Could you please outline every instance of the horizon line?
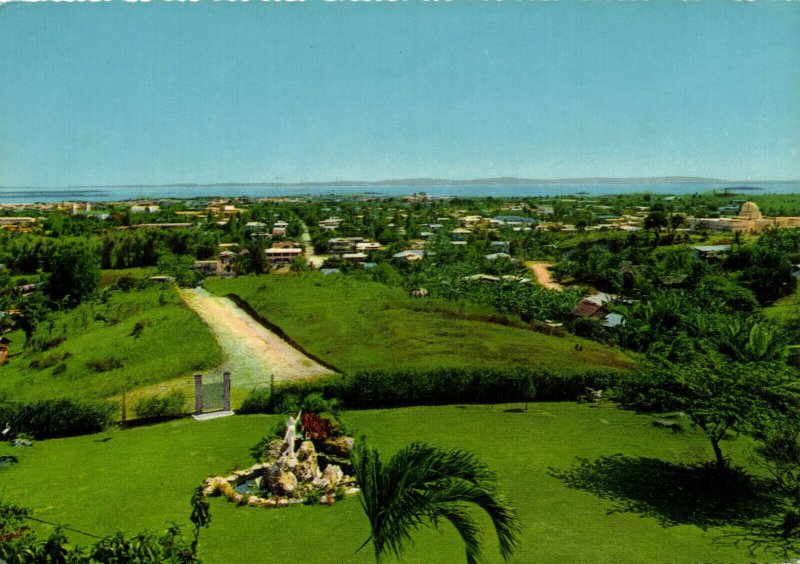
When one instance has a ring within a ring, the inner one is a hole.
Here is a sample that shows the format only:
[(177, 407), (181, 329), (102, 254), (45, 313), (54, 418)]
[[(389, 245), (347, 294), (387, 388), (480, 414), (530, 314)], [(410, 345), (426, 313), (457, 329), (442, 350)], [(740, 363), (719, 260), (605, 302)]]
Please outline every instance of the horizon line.
[(726, 184), (777, 184), (782, 183), (791, 184), (800, 183), (800, 179), (771, 179), (759, 180), (755, 179), (733, 180), (717, 178), (674, 175), (670, 176), (619, 177), (578, 177), (549, 179), (506, 176), (465, 179), (431, 178), (427, 177), (373, 180), (338, 180), (316, 181), (275, 181), (183, 182), (159, 183), (99, 184), (48, 186), (24, 186), (0, 185), (0, 189), (43, 189), (47, 190), (109, 188), (164, 187), (174, 188), (185, 187), (250, 186), (299, 187), (306, 186), (363, 186), (396, 185), (415, 185), (419, 186), (493, 184), (501, 185), (514, 184), (563, 184), (598, 183), (619, 184), (645, 182), (662, 182), (679, 184), (708, 183), (712, 182)]

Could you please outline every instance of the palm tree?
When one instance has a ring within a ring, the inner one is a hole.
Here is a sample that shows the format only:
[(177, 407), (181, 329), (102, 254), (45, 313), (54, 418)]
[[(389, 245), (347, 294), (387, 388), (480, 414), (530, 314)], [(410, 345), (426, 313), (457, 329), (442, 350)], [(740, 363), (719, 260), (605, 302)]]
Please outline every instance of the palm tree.
[(480, 557), (480, 529), (467, 510), (469, 504), (477, 505), (489, 515), (498, 537), (501, 557), (507, 560), (518, 545), (518, 537), (521, 527), (515, 512), (495, 487), (495, 475), (472, 454), (461, 450), (444, 450), (421, 443), (414, 443), (401, 450), (384, 465), (377, 451), (368, 447), (362, 438), (355, 446), (351, 454), (354, 475), (361, 489), (360, 501), (370, 523), (371, 533), (359, 550), (372, 541), (376, 562), (390, 552), (399, 557), (405, 541), (410, 540), (412, 531), (424, 525), (437, 527), (441, 519), (449, 521), (456, 529), (465, 544), (467, 563), (476, 563)]

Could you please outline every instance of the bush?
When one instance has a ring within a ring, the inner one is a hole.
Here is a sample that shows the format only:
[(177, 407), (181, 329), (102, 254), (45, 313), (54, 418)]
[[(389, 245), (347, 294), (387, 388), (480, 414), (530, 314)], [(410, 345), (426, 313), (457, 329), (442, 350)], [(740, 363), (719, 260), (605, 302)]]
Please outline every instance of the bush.
[(111, 357), (103, 359), (90, 359), (85, 362), (86, 367), (95, 372), (100, 373), (109, 372), (109, 371), (123, 367), (121, 360)]
[(146, 327), (150, 325), (150, 320), (144, 320), (137, 322), (129, 335), (134, 338), (139, 338)]
[(322, 498), (322, 492), (319, 490), (311, 488), (306, 494), (304, 502), (305, 505), (318, 505)]
[(272, 413), (273, 409), (270, 390), (266, 388), (258, 388), (253, 390), (246, 396), (241, 405), (235, 412), (238, 414)]
[(326, 398), (336, 398), (350, 408), (364, 409), (418, 405), (439, 405), (459, 403), (475, 404), (519, 402), (529, 400), (531, 389), (536, 389), (536, 401), (574, 401), (584, 392), (586, 387), (603, 388), (610, 386), (621, 376), (621, 372), (611, 369), (592, 369), (584, 371), (557, 375), (546, 371), (537, 371), (519, 368), (501, 369), (442, 369), (424, 371), (375, 371), (333, 376), (310, 381), (285, 383), (275, 387), (271, 403), (263, 407), (279, 406), (286, 402), (296, 402), (298, 397), (306, 397), (316, 392)]
[(180, 390), (175, 390), (162, 395), (158, 395), (141, 398), (137, 403), (134, 410), (138, 418), (155, 418), (178, 417), (182, 416), (185, 412), (184, 408), (186, 401), (185, 394)]
[(112, 424), (117, 407), (114, 403), (103, 401), (87, 401), (68, 399), (51, 399), (25, 403), (10, 403), (0, 404), (0, 422), (8, 423), (15, 434), (27, 433), (39, 439), (96, 433), (106, 429)]
[(46, 351), (59, 345), (65, 341), (66, 337), (62, 335), (51, 336), (47, 335), (36, 335), (27, 340), (26, 347), (32, 351)]
[(327, 439), (338, 435), (340, 427), (339, 423), (331, 416), (322, 415), (312, 412), (304, 412), (301, 416), (301, 421), (303, 433), (309, 440), (313, 441), (319, 445)]

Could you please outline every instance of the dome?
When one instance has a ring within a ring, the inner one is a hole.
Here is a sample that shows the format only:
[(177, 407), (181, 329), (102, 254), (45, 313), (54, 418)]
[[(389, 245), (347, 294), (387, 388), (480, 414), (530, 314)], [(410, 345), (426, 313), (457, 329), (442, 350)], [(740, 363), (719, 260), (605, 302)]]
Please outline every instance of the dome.
[(742, 219), (754, 220), (761, 219), (762, 215), (757, 205), (753, 201), (748, 201), (743, 204), (738, 217)]

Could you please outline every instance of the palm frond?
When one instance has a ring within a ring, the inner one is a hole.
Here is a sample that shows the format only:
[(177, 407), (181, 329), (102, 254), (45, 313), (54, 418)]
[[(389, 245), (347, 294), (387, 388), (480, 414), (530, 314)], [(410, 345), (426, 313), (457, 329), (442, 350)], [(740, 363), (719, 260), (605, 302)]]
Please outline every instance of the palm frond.
[(455, 527), (464, 542), (469, 563), (476, 562), (480, 555), (480, 530), (467, 510), (470, 505), (475, 505), (489, 515), (498, 537), (501, 556), (507, 560), (518, 545), (519, 521), (513, 509), (499, 492), (495, 484), (495, 474), (472, 453), (459, 450), (444, 450), (421, 443), (414, 443), (401, 450), (384, 465), (376, 451), (369, 448), (362, 438), (353, 450), (352, 459), (354, 474), (361, 488), (360, 502), (371, 525), (371, 534), (367, 542), (372, 541), (377, 558), (388, 552), (400, 556), (405, 541), (410, 541), (412, 532), (421, 526), (436, 525), (440, 519), (446, 519)]

